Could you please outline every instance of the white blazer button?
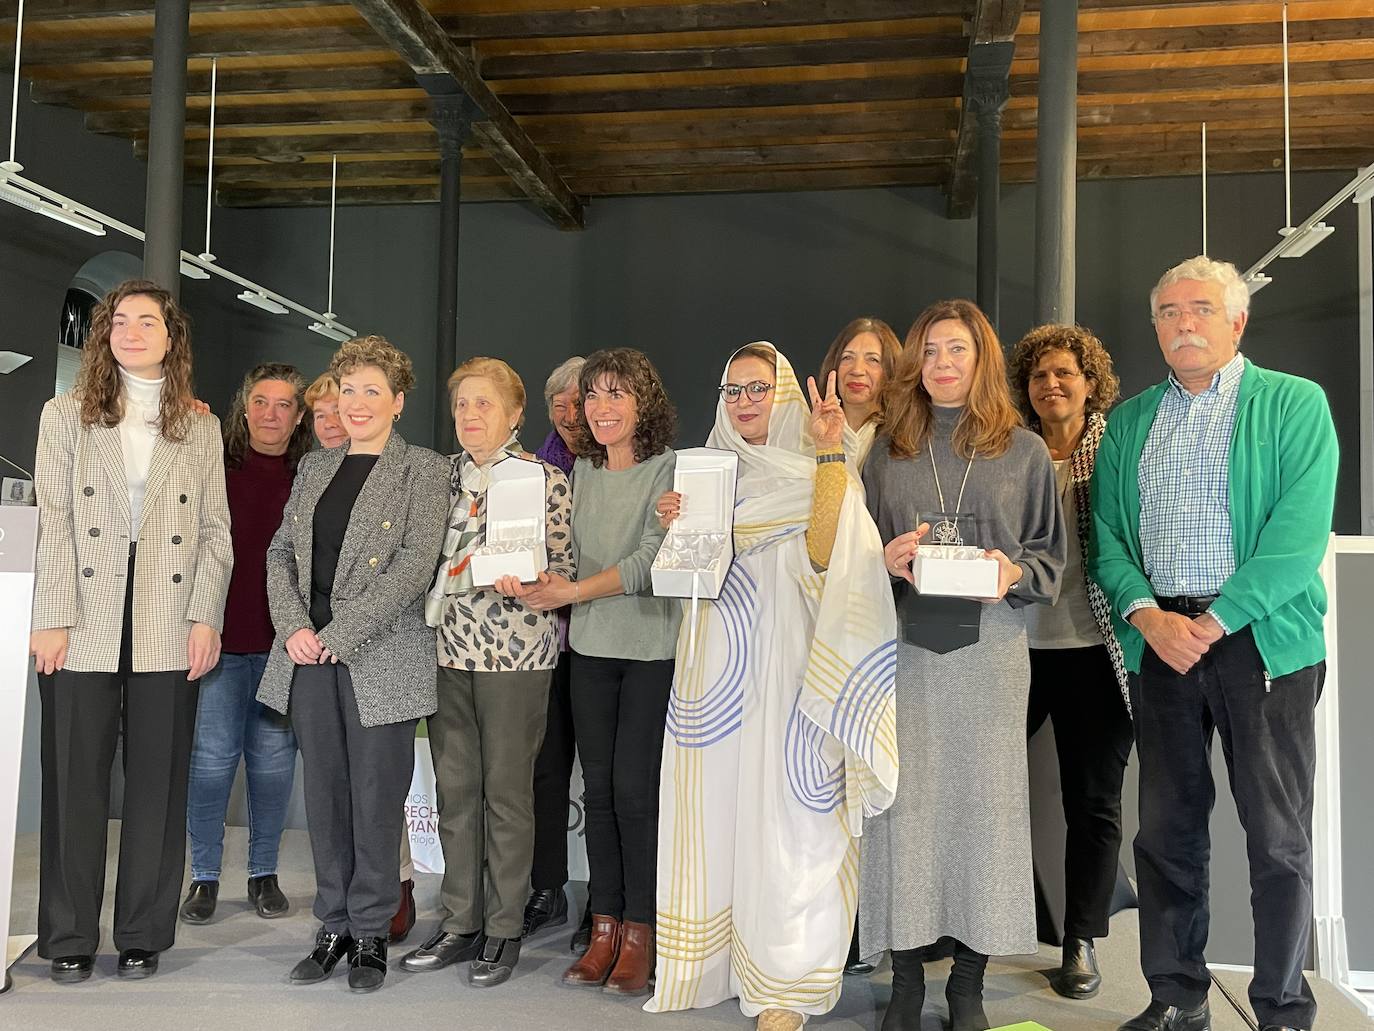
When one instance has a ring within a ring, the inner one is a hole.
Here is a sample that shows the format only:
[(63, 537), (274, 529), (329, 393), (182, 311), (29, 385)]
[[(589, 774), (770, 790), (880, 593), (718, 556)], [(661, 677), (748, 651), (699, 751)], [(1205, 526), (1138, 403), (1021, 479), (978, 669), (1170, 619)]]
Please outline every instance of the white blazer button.
[(378, 563), (378, 558), (374, 556), (369, 559), (369, 566), (375, 567)]
[(392, 524), (389, 520), (382, 522), (382, 529), (390, 529)]

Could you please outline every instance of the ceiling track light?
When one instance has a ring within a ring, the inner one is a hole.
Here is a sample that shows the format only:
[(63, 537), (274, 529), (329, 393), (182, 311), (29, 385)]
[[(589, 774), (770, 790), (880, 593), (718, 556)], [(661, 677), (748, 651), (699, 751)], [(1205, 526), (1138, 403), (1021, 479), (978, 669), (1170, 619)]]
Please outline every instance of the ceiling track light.
[(1246, 278), (1245, 283), (1251, 297), (1273, 281), (1271, 277), (1262, 272), (1257, 272)]
[(180, 263), (180, 273), (187, 278), (197, 280), (208, 280), (211, 274), (199, 266), (183, 259)]
[(1354, 192), (1351, 198), (1352, 203), (1358, 204), (1370, 201), (1374, 194), (1374, 179), (1369, 179)]
[(288, 308), (261, 292), (245, 290), (237, 295), (239, 300), (273, 314), (287, 314)]
[(1298, 258), (1305, 255), (1334, 232), (1334, 227), (1320, 221), (1301, 231), (1291, 226), (1287, 226), (1279, 230), (1279, 234), (1287, 241), (1291, 241), (1291, 245), (1286, 247), (1280, 256), (1288, 258)]
[(31, 212), (40, 214), (95, 236), (106, 236), (105, 227), (101, 223), (69, 209), (38, 197), (4, 182), (0, 182), (0, 199), (8, 202)]
[(317, 322), (308, 324), (309, 330), (336, 342), (345, 342), (353, 338), (350, 334), (342, 330), (332, 322)]

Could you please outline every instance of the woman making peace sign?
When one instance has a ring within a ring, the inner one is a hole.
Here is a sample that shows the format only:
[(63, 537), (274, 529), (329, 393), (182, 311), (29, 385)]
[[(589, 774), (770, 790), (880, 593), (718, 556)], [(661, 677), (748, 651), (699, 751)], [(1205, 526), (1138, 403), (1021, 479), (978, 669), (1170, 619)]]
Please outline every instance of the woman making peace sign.
[[(895, 616), (878, 531), (863, 505), (862, 490), (845, 469), (842, 438), (845, 421), (831, 372), (824, 399), (810, 380), (811, 413), (787, 360), (769, 343), (740, 348), (726, 365), (710, 445), (739, 453), (734, 532), (736, 557), (719, 598), (698, 610), (695, 661), (687, 662), (689, 628), (680, 632), (676, 673), (667, 719), (661, 780), (657, 904), (658, 974), (650, 1011), (708, 1007), (737, 996), (743, 1013), (769, 1031), (799, 1028), (806, 1014), (827, 1013), (837, 1001), (856, 903), (858, 843), (863, 818), (886, 809), (896, 788), (895, 717), (892, 704)], [(668, 524), (695, 500), (668, 492), (658, 503), (661, 523)]]

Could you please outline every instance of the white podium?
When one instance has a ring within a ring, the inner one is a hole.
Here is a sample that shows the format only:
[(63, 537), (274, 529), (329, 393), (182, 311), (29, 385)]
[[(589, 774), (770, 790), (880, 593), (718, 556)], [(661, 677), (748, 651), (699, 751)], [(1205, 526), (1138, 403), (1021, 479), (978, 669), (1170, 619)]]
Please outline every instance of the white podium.
[(34, 943), (34, 936), (8, 937), (9, 928), (24, 717), (28, 679), (30, 633), (38, 518), (38, 510), (32, 506), (0, 506), (0, 926), (6, 933), (5, 973), (0, 993), (11, 989), (8, 967)]

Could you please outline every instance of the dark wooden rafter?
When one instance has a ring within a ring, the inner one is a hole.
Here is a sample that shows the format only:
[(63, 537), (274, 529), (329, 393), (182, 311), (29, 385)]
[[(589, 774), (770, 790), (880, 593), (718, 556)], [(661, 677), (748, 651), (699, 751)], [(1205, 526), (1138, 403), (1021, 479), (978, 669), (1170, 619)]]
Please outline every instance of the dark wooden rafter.
[(1008, 95), (1008, 77), (1014, 50), (1014, 36), (1023, 11), (1024, 0), (978, 0), (970, 25), (969, 44), (956, 142), (947, 185), (947, 217), (954, 219), (968, 218), (973, 212), (976, 179), (974, 165), (979, 117), (999, 115)]
[(394, 48), (419, 76), (449, 75), (487, 119), (472, 125), (472, 132), (492, 158), (505, 169), (510, 178), (562, 229), (579, 229), (583, 227), (582, 203), (481, 77), (472, 56), (453, 41), (418, 0), (353, 0), (354, 5), (384, 40)]

